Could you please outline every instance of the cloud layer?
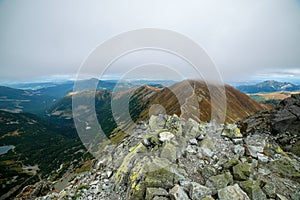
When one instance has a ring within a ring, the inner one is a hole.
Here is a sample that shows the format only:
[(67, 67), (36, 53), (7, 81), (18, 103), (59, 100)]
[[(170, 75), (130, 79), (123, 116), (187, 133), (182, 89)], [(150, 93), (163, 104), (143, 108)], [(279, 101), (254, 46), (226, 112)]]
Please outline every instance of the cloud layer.
[[(147, 27), (170, 29), (186, 35), (201, 45), (215, 62), (219, 69), (225, 81), (238, 81), (264, 75), (269, 76), (276, 74), (283, 77), (287, 74), (280, 72), (287, 72), (295, 79), (300, 78), (300, 3), (296, 0), (248, 0), (244, 1), (234, 0), (221, 1), (215, 0), (201, 0), (179, 1), (173, 0), (161, 1), (155, 0), (151, 1), (141, 0), (122, 1), (106, 0), (98, 1), (58, 0), (45, 1), (33, 0), (24, 1), (10, 0), (2, 0), (0, 4), (0, 80), (27, 80), (38, 77), (48, 77), (66, 74), (76, 74), (79, 67), (91, 50), (110, 37), (125, 31)], [(115, 76), (123, 65), (121, 62), (111, 73)], [(161, 56), (162, 63), (165, 58)]]

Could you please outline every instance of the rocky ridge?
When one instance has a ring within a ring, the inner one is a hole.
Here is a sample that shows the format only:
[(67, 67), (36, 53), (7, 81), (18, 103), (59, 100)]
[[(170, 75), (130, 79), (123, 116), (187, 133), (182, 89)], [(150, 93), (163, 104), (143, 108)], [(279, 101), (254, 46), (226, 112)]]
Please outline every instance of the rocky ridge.
[[(273, 140), (272, 135), (263, 133), (250, 133), (246, 135), (241, 134), (240, 129), (234, 124), (217, 124), (214, 120), (208, 123), (202, 122), (198, 123), (191, 119), (185, 120), (176, 116), (160, 115), (152, 116), (148, 122), (139, 122), (134, 130), (118, 144), (107, 144), (95, 162), (92, 170), (78, 175), (66, 188), (59, 192), (51, 189), (51, 183), (47, 184), (43, 183), (48, 190), (46, 195), (41, 183), (25, 188), (18, 198), (25, 199), (97, 199), (108, 200), (112, 199), (181, 200), (197, 199), (210, 200), (216, 199), (225, 200), (239, 199), (243, 200), (252, 199), (300, 199), (300, 158), (293, 154), (284, 152), (278, 144)], [(36, 189), (43, 192), (39, 194)]]
[(291, 97), (287, 98), (283, 100), (271, 111), (261, 111), (251, 116), (244, 119), (238, 123), (241, 130), (244, 135), (251, 134), (258, 134), (262, 133), (272, 135), (272, 138), (286, 151), (292, 152), (298, 156), (300, 156), (300, 94), (292, 94)]

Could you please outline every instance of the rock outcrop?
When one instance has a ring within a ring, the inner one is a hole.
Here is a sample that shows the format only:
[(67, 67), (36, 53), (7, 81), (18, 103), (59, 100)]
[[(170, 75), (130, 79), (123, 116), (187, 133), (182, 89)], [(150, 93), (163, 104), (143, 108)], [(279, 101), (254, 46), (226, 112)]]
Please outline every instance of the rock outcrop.
[(86, 173), (79, 174), (66, 188), (59, 192), (53, 191), (37, 199), (120, 199), (136, 200), (140, 199), (165, 200), (201, 200), (215, 199), (226, 200), (239, 199), (243, 200), (254, 199), (300, 199), (300, 158), (292, 154), (286, 154), (273, 139), (272, 135), (263, 133), (259, 134), (255, 133), (246, 136), (241, 134), (240, 129), (233, 124), (223, 125), (213, 121), (209, 123), (198, 123), (191, 119), (185, 120), (176, 116), (160, 115), (151, 117), (149, 122), (140, 122), (133, 131), (118, 144), (107, 144), (95, 164), (94, 169)]
[(242, 133), (245, 135), (258, 134), (262, 133), (272, 135), (272, 138), (286, 151), (291, 152), (300, 157), (300, 94), (292, 94), (291, 97), (287, 98), (280, 102), (278, 106), (274, 110), (270, 111), (261, 111), (239, 122), (238, 123)]

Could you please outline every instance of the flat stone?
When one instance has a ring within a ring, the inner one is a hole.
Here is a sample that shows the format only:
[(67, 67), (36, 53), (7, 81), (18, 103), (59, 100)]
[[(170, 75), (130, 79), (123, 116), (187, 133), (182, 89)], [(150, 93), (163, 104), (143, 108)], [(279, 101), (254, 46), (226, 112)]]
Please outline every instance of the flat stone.
[(263, 163), (267, 163), (269, 160), (269, 158), (263, 154), (261, 153), (257, 153), (257, 157), (259, 162)]
[(284, 196), (279, 194), (278, 194), (276, 194), (276, 200), (287, 200), (289, 199)]
[(238, 184), (236, 184), (232, 186), (228, 186), (218, 191), (218, 194), (219, 200), (250, 200), (250, 199), (244, 191), (240, 188)]
[(259, 135), (255, 134), (257, 135), (252, 135), (247, 137), (245, 140), (246, 145), (247, 149), (246, 153), (251, 156), (257, 158), (257, 153), (263, 153), (266, 142), (265, 141), (265, 137), (260, 135)]
[(164, 197), (168, 196), (168, 192), (165, 189), (161, 188), (147, 188), (146, 191), (146, 196), (145, 200), (151, 200), (156, 196), (166, 196)]
[(175, 137), (174, 134), (170, 133), (172, 132), (165, 131), (160, 133), (159, 134), (159, 140), (163, 142), (168, 141), (172, 140), (171, 139)]

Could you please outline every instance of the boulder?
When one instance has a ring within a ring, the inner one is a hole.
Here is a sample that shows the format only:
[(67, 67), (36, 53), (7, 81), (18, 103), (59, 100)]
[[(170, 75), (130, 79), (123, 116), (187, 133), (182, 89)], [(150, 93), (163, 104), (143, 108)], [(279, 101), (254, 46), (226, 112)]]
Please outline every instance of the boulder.
[(249, 155), (255, 158), (259, 157), (258, 156), (257, 154), (259, 153), (263, 153), (265, 145), (266, 145), (266, 138), (262, 135), (255, 134), (255, 135), (248, 136), (245, 140), (246, 146), (246, 150), (247, 155)]
[(190, 199), (186, 193), (185, 192), (183, 188), (178, 185), (175, 185), (169, 192), (171, 200), (188, 200)]
[(240, 188), (238, 184), (236, 184), (232, 186), (227, 186), (227, 187), (222, 189), (218, 191), (218, 194), (219, 200), (250, 200), (250, 199), (244, 191)]
[(276, 188), (274, 184), (275, 183), (269, 182), (267, 182), (263, 187), (262, 189), (266, 195), (270, 198), (275, 198), (276, 194)]
[(233, 124), (229, 124), (227, 125), (226, 125), (221, 134), (221, 135), (232, 139), (235, 138), (242, 138), (243, 136), (240, 131), (240, 129), (236, 126), (238, 125)]
[(195, 182), (191, 182), (190, 190), (189, 194), (192, 200), (196, 200), (204, 198), (204, 197), (212, 195), (212, 190), (209, 188), (201, 185)]
[(240, 187), (245, 191), (250, 198), (254, 200), (266, 200), (267, 198), (266, 196), (260, 187), (258, 182), (257, 181), (253, 181), (249, 180), (247, 181), (243, 181), (239, 183)]
[(214, 176), (212, 176), (208, 179), (206, 183), (206, 187), (212, 188), (211, 189), (213, 193), (213, 195), (217, 193), (218, 190), (223, 188), (227, 186), (228, 185), (233, 183), (233, 179), (231, 174), (228, 171), (227, 173)]
[(164, 132), (159, 133), (159, 140), (162, 142), (169, 141), (176, 136), (173, 135), (175, 134), (170, 133), (172, 132), (166, 131), (162, 131)]
[(156, 196), (162, 196), (166, 197), (168, 196), (168, 192), (165, 189), (161, 188), (147, 188), (146, 191), (146, 195), (145, 200), (151, 200)]
[(247, 164), (243, 163), (240, 163), (234, 166), (233, 167), (233, 175), (235, 180), (247, 180), (251, 173), (251, 166)]
[(152, 115), (149, 120), (149, 126), (150, 130), (154, 131), (163, 129), (166, 122), (166, 119), (162, 116), (164, 115), (157, 115), (159, 116), (153, 115)]
[(161, 158), (165, 158), (172, 162), (175, 162), (177, 157), (176, 154), (176, 147), (170, 143), (169, 142), (167, 143), (162, 147), (161, 154)]

